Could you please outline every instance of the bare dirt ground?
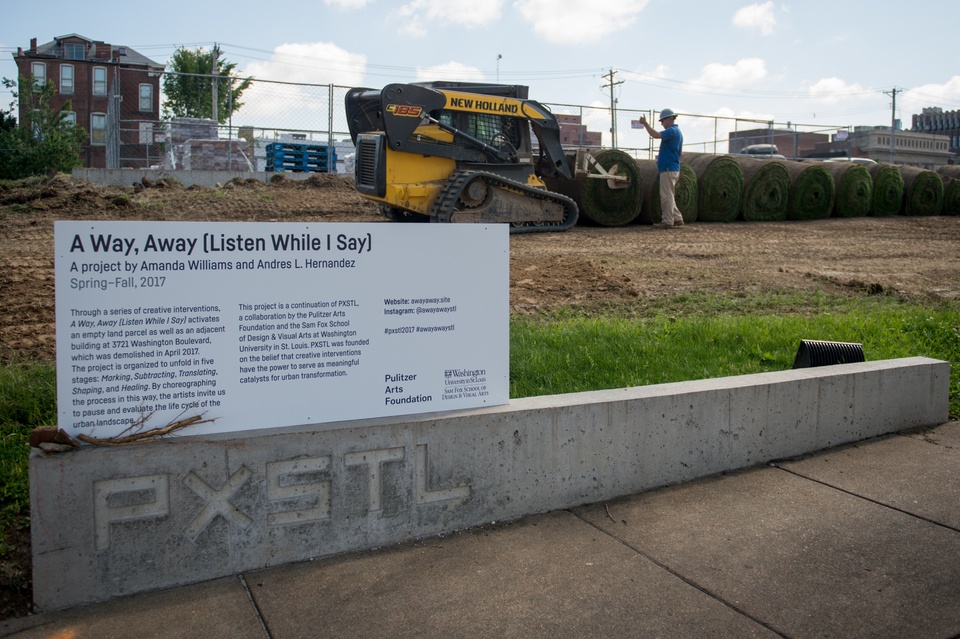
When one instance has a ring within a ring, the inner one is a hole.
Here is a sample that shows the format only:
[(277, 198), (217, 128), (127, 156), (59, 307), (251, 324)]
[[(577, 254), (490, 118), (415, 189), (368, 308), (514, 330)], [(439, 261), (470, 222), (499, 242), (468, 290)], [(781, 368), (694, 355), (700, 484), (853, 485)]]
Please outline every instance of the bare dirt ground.
[[(600, 309), (605, 303), (644, 305), (678, 293), (702, 291), (738, 293), (819, 289), (856, 295), (890, 293), (925, 301), (960, 299), (960, 217), (911, 218), (899, 217), (769, 223), (691, 224), (676, 230), (660, 230), (640, 225), (613, 229), (579, 226), (567, 232), (511, 236), (510, 300), (513, 313), (532, 313), (568, 305)], [(384, 222), (375, 207), (361, 199), (347, 179), (318, 175), (303, 182), (284, 180), (267, 185), (251, 180), (236, 180), (219, 189), (189, 188), (160, 182), (120, 188), (99, 186), (61, 176), (0, 187), (0, 361), (55, 361), (53, 221), (58, 220), (189, 220), (327, 222)], [(29, 612), (29, 528), (10, 531), (7, 553), (0, 557), (0, 619)]]
[[(960, 217), (909, 218), (900, 216), (891, 218), (834, 219), (805, 222), (705, 224), (695, 223), (669, 231), (642, 225), (614, 228), (578, 226), (565, 233), (514, 235), (511, 239), (510, 299), (512, 312), (527, 313), (566, 305), (591, 306), (606, 303), (639, 303), (687, 291), (741, 292), (819, 288), (856, 293), (894, 292), (919, 299), (957, 299), (960, 295)], [(105, 187), (60, 176), (0, 190), (0, 359), (55, 360), (53, 222), (58, 219), (378, 222), (385, 221), (373, 205), (359, 198), (348, 179), (318, 174), (303, 182), (284, 180), (266, 185), (253, 180), (235, 180), (218, 189), (154, 183), (127, 187)]]

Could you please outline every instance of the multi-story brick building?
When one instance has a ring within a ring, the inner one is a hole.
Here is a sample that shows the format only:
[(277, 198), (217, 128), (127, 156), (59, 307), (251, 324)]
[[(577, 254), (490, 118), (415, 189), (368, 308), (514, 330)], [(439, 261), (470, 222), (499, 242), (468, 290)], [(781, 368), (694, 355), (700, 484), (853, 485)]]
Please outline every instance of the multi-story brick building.
[(800, 158), (808, 155), (821, 143), (829, 141), (829, 136), (821, 133), (799, 132), (792, 129), (776, 129), (768, 128), (731, 132), (728, 137), (729, 147), (729, 153), (734, 154), (742, 153), (746, 147), (757, 145), (775, 145), (779, 153), (788, 158)]
[(602, 134), (599, 132), (592, 132), (588, 130), (587, 125), (583, 124), (581, 116), (577, 115), (569, 115), (557, 114), (556, 116), (560, 129), (560, 137), (561, 145), (565, 147), (598, 147), (602, 146)]
[(923, 108), (921, 114), (912, 114), (912, 132), (922, 132), (949, 137), (948, 148), (949, 152), (956, 156), (960, 153), (960, 110), (946, 111), (939, 107)]
[[(164, 67), (128, 47), (114, 45), (75, 34), (58, 37), (46, 44), (38, 45), (36, 37), (31, 39), (29, 50), (19, 48), (14, 56), (19, 75), (41, 83), (52, 82), (55, 88), (53, 108), (61, 108), (68, 100), (71, 104), (71, 119), (88, 133), (88, 140), (81, 153), (83, 165), (90, 168), (142, 168), (159, 162), (162, 156), (154, 138), (160, 127), (160, 77)], [(21, 123), (30, 122), (27, 108), (21, 104), (19, 118)]]

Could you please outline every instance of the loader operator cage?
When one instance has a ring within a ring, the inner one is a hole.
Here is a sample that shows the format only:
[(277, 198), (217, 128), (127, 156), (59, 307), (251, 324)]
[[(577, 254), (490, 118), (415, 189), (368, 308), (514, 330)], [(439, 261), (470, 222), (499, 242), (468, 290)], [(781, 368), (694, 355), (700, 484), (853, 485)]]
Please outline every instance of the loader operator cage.
[(518, 118), (514, 118), (492, 114), (469, 113), (441, 110), (436, 118), (442, 123), (457, 128), (491, 146), (500, 148), (506, 142), (516, 150), (522, 150), (523, 142), (523, 137), (520, 132), (521, 123)]

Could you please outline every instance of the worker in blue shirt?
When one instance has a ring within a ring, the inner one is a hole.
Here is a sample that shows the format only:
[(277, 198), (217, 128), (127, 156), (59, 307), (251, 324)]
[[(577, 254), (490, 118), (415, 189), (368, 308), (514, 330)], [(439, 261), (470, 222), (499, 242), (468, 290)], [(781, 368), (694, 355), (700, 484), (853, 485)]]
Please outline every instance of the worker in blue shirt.
[(675, 192), (680, 173), (680, 157), (682, 152), (683, 136), (675, 122), (677, 115), (670, 109), (662, 109), (659, 120), (664, 131), (658, 132), (648, 124), (645, 117), (641, 116), (640, 121), (650, 136), (661, 140), (657, 162), (657, 166), (659, 174), (659, 187), (661, 206), (661, 222), (652, 225), (657, 228), (677, 228), (684, 225), (682, 214), (676, 204)]

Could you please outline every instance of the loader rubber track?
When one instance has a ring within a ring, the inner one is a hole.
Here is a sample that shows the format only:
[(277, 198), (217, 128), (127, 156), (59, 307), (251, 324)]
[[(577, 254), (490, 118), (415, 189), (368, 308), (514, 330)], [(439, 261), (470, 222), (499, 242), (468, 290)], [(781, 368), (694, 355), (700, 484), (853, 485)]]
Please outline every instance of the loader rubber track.
[(528, 186), (502, 177), (497, 174), (479, 171), (461, 171), (453, 175), (442, 189), (431, 210), (430, 222), (451, 222), (453, 213), (457, 210), (456, 206), (464, 189), (473, 178), (481, 177), (491, 187), (508, 190), (538, 200), (547, 200), (562, 204), (564, 211), (563, 219), (557, 223), (552, 221), (511, 223), (511, 234), (522, 233), (563, 231), (575, 226), (578, 216), (578, 208), (574, 200), (562, 194)]

